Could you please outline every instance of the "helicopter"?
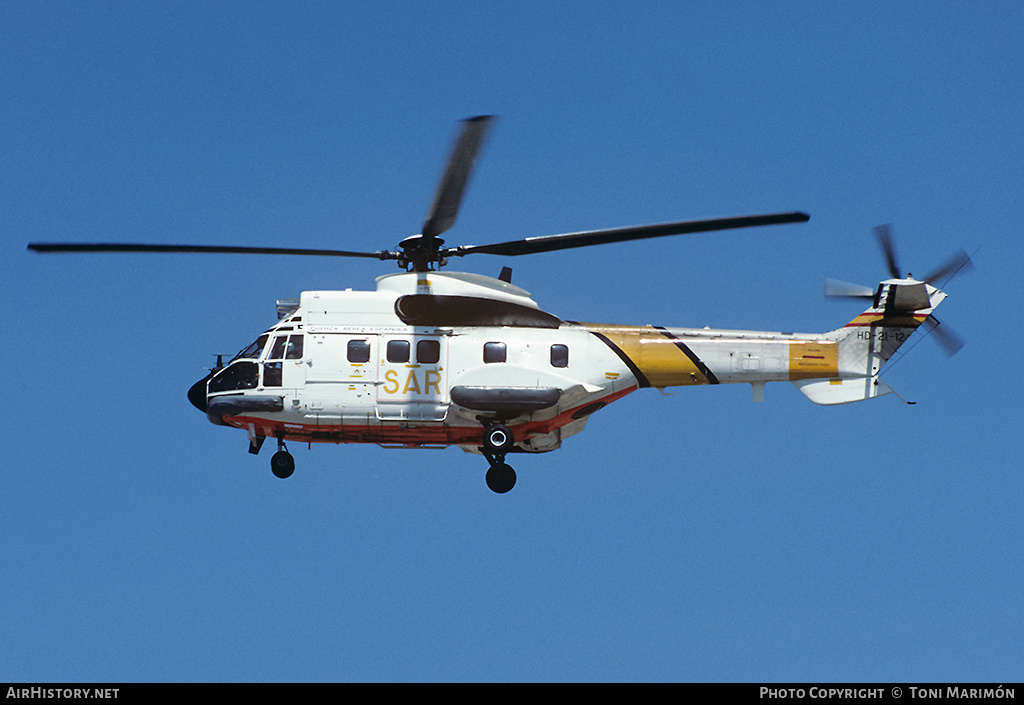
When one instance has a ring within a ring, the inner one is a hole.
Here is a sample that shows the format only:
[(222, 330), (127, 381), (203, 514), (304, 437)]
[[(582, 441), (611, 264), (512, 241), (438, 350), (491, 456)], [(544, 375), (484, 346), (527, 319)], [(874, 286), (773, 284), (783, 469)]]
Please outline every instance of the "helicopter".
[(665, 223), (533, 237), (492, 244), (448, 247), (440, 236), (453, 226), (475, 162), (495, 117), (486, 115), (463, 120), (420, 233), (403, 239), (395, 249), (370, 252), (266, 247), (111, 243), (30, 243), (27, 249), (40, 253), (104, 252), (265, 254), (349, 257), (395, 261), (402, 271), (377, 277), (375, 291), (304, 291), (298, 299), (277, 300), (277, 321), (225, 364), (219, 355), (215, 367), (187, 391), (188, 400), (214, 424), (247, 431), (249, 452), (258, 455), (267, 437), (277, 441), (270, 463), (274, 476), (288, 478), (296, 464), (285, 443), (371, 443), (386, 447), (420, 448), (456, 446), (487, 459), (486, 485), (499, 495), (514, 488), (517, 473), (505, 460), (511, 454), (548, 452), (559, 448), (564, 440), (582, 431), (591, 415), (640, 388), (750, 383), (754, 401), (762, 401), (766, 382), (789, 381), (815, 404), (835, 405), (873, 398), (894, 392), (879, 376), (882, 367), (919, 326), (929, 327), (953, 354), (963, 343), (939, 327), (932, 313), (947, 295), (933, 283), (971, 264), (962, 250), (930, 275), (917, 279), (899, 269), (889, 226), (875, 228), (891, 276), (871, 289), (829, 279), (825, 296), (869, 301), (868, 308), (844, 326), (820, 334), (589, 323), (561, 319), (541, 309), (527, 291), (511, 283), (511, 270), (505, 266), (498, 277), (441, 270), (451, 258), (480, 254), (515, 256), (684, 234), (807, 222), (810, 216), (800, 211)]

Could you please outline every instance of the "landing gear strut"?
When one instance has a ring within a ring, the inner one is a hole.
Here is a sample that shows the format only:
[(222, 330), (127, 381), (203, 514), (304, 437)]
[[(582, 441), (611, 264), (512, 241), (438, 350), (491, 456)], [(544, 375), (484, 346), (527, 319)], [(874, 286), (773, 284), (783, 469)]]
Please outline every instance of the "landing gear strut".
[(282, 438), (278, 438), (278, 451), (271, 457), (271, 469), (275, 476), (282, 479), (290, 477), (293, 473), (295, 468), (295, 464), (293, 456), (288, 452)]
[(514, 444), (514, 438), (510, 429), (502, 424), (486, 425), (483, 441), (484, 454), (490, 465), (485, 478), (488, 486), (493, 492), (501, 494), (510, 491), (516, 483), (516, 474), (512, 467), (504, 462), (505, 454), (511, 450)]

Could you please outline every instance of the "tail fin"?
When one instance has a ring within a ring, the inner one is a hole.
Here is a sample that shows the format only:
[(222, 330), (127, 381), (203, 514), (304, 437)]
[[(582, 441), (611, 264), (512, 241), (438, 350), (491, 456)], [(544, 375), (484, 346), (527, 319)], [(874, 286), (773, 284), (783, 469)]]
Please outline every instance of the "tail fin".
[(923, 324), (945, 297), (945, 293), (929, 284), (911, 279), (903, 280), (889, 280), (880, 284), (872, 306), (841, 328), (828, 334), (839, 342), (839, 372), (841, 377), (868, 377), (877, 375), (880, 370), (918, 327)]
[(874, 296), (872, 306), (841, 328), (827, 333), (825, 337), (838, 343), (838, 378), (797, 380), (793, 383), (812, 401), (819, 404), (841, 404), (880, 396), (893, 391), (878, 376), (881, 369), (917, 328), (924, 323), (947, 294), (925, 282), (909, 278), (888, 280), (880, 284)]

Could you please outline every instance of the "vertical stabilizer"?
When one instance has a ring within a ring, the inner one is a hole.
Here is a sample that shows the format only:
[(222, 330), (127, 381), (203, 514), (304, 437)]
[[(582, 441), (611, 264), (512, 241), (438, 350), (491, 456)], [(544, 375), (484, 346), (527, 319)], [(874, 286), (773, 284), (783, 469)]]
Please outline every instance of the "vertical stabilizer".
[(838, 343), (838, 377), (831, 379), (794, 380), (793, 384), (813, 402), (827, 405), (847, 403), (881, 396), (893, 391), (878, 376), (882, 368), (919, 326), (926, 322), (934, 309), (946, 296), (944, 292), (924, 282), (908, 278), (888, 280), (880, 284), (873, 297), (872, 306), (844, 326), (825, 335)]
[(928, 284), (911, 279), (903, 280), (889, 280), (880, 284), (873, 301), (873, 305), (841, 328), (828, 334), (839, 342), (839, 373), (841, 377), (873, 377), (907, 340), (914, 331), (928, 319), (934, 309), (946, 296), (944, 292)]

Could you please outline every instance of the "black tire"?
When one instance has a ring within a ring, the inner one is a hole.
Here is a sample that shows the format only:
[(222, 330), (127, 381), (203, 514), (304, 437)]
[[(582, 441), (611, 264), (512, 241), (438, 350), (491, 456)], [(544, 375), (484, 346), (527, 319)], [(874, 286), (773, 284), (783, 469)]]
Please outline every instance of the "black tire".
[(490, 467), (486, 474), (486, 481), (489, 488), (494, 492), (500, 494), (506, 493), (512, 489), (516, 482), (516, 475), (512, 467), (504, 463), (496, 463)]
[(281, 450), (275, 453), (271, 459), (271, 467), (273, 474), (279, 478), (284, 479), (289, 477), (293, 474), (295, 467), (294, 457), (286, 451)]
[(512, 432), (508, 427), (501, 424), (495, 424), (486, 428), (485, 430), (483, 443), (485, 451), (494, 454), (505, 454), (511, 450), (515, 442)]

